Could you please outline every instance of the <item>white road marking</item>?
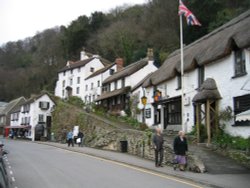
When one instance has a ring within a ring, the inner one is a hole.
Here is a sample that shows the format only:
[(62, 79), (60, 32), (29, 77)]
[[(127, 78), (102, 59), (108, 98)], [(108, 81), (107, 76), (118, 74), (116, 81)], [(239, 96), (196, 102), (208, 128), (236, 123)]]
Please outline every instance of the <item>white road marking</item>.
[(10, 174), (13, 175), (13, 171), (10, 170)]
[(15, 182), (15, 178), (13, 177), (11, 178), (13, 182)]
[(11, 168), (11, 166), (7, 166), (9, 167), (10, 170)]
[(187, 180), (183, 180), (179, 178), (168, 175), (160, 174), (162, 173), (152, 172), (152, 171), (137, 167), (127, 164), (125, 164), (121, 162), (114, 161), (109, 159), (106, 159), (101, 157), (93, 156), (89, 154), (81, 153), (75, 151), (65, 150), (66, 151), (70, 153), (75, 153), (88, 157), (99, 160), (114, 164), (138, 171), (144, 173), (160, 177), (164, 179), (166, 179), (170, 180), (184, 184), (197, 188), (202, 188), (202, 187), (192, 182)]

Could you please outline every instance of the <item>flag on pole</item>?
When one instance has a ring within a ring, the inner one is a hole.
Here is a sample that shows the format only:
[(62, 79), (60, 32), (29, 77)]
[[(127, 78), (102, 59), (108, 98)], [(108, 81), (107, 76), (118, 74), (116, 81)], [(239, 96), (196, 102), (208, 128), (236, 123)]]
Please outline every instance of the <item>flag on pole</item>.
[(183, 4), (182, 0), (179, 0), (179, 15), (184, 15), (186, 18), (188, 26), (189, 25), (196, 25), (201, 26), (201, 24), (191, 11)]

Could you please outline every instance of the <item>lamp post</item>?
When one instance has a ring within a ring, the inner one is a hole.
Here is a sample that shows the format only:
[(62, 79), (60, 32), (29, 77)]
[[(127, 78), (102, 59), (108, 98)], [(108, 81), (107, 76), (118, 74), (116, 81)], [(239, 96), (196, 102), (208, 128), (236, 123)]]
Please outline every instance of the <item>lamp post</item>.
[(145, 107), (147, 103), (147, 98), (148, 97), (145, 96), (141, 97), (141, 101), (143, 105), (143, 123), (145, 123)]

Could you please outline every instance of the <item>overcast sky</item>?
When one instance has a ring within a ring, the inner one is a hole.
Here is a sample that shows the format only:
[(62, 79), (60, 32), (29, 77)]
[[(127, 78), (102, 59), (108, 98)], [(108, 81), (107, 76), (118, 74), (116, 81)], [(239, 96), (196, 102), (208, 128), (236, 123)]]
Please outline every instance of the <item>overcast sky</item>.
[(21, 40), (27, 37), (32, 37), (39, 31), (56, 26), (64, 25), (67, 26), (72, 21), (82, 15), (90, 16), (92, 12), (97, 11), (107, 12), (112, 9), (118, 6), (121, 6), (125, 4), (133, 5), (136, 4), (141, 4), (146, 2), (146, 0), (0, 0), (0, 45), (9, 41), (14, 41)]

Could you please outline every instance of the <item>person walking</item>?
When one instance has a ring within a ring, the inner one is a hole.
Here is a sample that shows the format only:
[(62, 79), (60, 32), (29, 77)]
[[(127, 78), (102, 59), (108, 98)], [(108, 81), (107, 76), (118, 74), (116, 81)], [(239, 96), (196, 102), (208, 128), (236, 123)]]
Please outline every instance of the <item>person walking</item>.
[(73, 133), (74, 132), (70, 131), (67, 133), (67, 138), (68, 146), (69, 148), (71, 144), (73, 148), (74, 146)]
[(80, 131), (79, 130), (77, 138), (77, 142), (79, 147), (83, 147), (83, 142), (84, 134)]
[(155, 166), (158, 167), (163, 167), (162, 163), (163, 161), (163, 144), (164, 142), (161, 129), (160, 128), (156, 128), (156, 132), (154, 136), (153, 137), (153, 141), (155, 152)]
[[(182, 172), (183, 171), (185, 170), (185, 166), (187, 162), (186, 155), (187, 150), (188, 152), (188, 147), (187, 140), (185, 136), (185, 132), (183, 131), (179, 131), (178, 136), (175, 137), (173, 145), (175, 156), (175, 160), (178, 165), (179, 163), (179, 168)], [(175, 169), (177, 168), (175, 167), (174, 167)]]

